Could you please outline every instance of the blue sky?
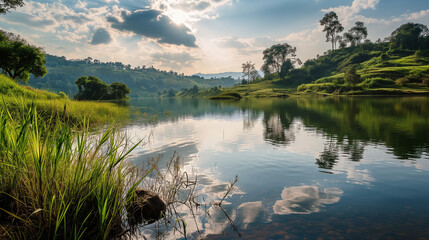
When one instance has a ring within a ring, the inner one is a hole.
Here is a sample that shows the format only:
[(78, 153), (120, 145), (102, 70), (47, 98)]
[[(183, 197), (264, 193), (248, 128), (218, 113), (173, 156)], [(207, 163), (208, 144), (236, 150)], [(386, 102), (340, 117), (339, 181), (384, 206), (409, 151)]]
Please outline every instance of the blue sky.
[(249, 61), (255, 62), (258, 68), (262, 65), (262, 51), (274, 44), (286, 42), (296, 47), (298, 56), (304, 61), (324, 52), (330, 48), (330, 44), (326, 42), (319, 21), (327, 11), (335, 11), (347, 31), (357, 21), (363, 21), (367, 27), (369, 34), (368, 38), (374, 41), (385, 37), (402, 24), (408, 22), (416, 22), (429, 25), (429, 0), (239, 0), (58, 0), (35, 0), (26, 2), (25, 6), (0, 16), (0, 28), (21, 35), (32, 43), (44, 48), (47, 53), (64, 56), (70, 59), (91, 57), (103, 61), (118, 61), (135, 66), (143, 65), (190, 74), (199, 72), (210, 73), (233, 71), (240, 71), (241, 63)]

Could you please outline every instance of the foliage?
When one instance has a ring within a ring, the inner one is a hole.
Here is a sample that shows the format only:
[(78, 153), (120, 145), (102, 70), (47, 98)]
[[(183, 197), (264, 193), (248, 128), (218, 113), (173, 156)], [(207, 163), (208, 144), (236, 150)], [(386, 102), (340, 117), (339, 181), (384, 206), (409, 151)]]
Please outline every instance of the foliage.
[(4, 14), (9, 11), (11, 10), (9, 9), (15, 9), (17, 7), (22, 7), (24, 4), (24, 0), (2, 0), (0, 3), (0, 14)]
[(135, 98), (144, 96), (149, 97), (157, 96), (159, 92), (167, 91), (171, 89), (178, 91), (191, 88), (196, 85), (200, 88), (209, 88), (221, 85), (226, 87), (236, 85), (236, 80), (232, 78), (222, 78), (204, 79), (198, 76), (186, 76), (183, 74), (171, 71), (165, 71), (156, 69), (152, 67), (140, 66), (132, 68), (120, 62), (101, 62), (97, 60), (86, 59), (82, 60), (70, 60), (63, 57), (46, 54), (46, 66), (49, 72), (43, 79), (32, 79), (28, 83), (32, 86), (41, 89), (45, 89), (57, 92), (62, 91), (71, 96), (77, 95), (78, 91), (74, 82), (81, 76), (94, 76), (103, 80), (106, 84), (110, 84), (119, 80), (133, 90), (128, 96)]
[(250, 73), (250, 79), (253, 81), (255, 81), (261, 78), (260, 74), (259, 73), (256, 69), (253, 69)]
[(14, 118), (10, 108), (1, 104), (0, 109), (0, 178), (0, 230), (5, 232), (11, 239), (107, 239), (117, 237), (130, 227), (124, 220), (123, 215), (127, 202), (126, 196), (131, 185), (138, 181), (133, 169), (129, 168), (124, 162), (127, 156), (134, 147), (124, 144), (124, 140), (114, 128), (109, 128), (97, 137), (91, 135), (85, 124), (82, 131), (74, 131), (54, 115), (47, 119), (41, 118), (35, 104), (29, 107), (23, 106), (13, 110)]
[(395, 85), (395, 81), (391, 80), (392, 79), (378, 78), (368, 78), (358, 85), (366, 88), (377, 88), (386, 87), (390, 87)]
[(261, 69), (266, 75), (273, 73), (277, 73), (280, 74), (283, 63), (285, 63), (288, 59), (293, 64), (297, 63), (301, 65), (301, 61), (296, 56), (296, 47), (293, 47), (285, 42), (284, 44), (277, 44), (270, 47), (263, 51), (263, 57), (264, 63)]
[(429, 40), (428, 29), (426, 25), (415, 23), (408, 23), (402, 25), (393, 32), (392, 32), (391, 36), (390, 49), (409, 49), (413, 50), (422, 49), (426, 49), (429, 47), (428, 43)]
[(292, 62), (291, 63), (290, 59), (288, 59), (282, 64), (281, 69), (279, 74), (280, 78), (284, 79), (289, 72), (294, 68)]
[(244, 75), (244, 77), (247, 77), (247, 81), (250, 82), (251, 78), (251, 72), (255, 70), (255, 66), (254, 62), (253, 65), (250, 60), (249, 62), (243, 63), (242, 66), (242, 72)]
[(368, 34), (367, 28), (365, 27), (363, 22), (358, 21), (355, 24), (348, 32), (344, 34), (345, 41), (349, 43), (350, 43), (351, 46), (355, 46), (361, 43), (362, 40), (367, 38)]
[(10, 77), (15, 80), (19, 80), (25, 83), (27, 83), (30, 77), (30, 74), (32, 74), (36, 77), (43, 77), (47, 72), (45, 65), (44, 67), (45, 62), (44, 55), (40, 49), (29, 45), (24, 42), (17, 40), (16, 41), (12, 40), (2, 32), (0, 32), (0, 52), (0, 67), (5, 75), (6, 74)]
[(19, 111), (19, 109), (23, 109), (27, 111), (31, 105), (35, 105), (39, 111), (39, 116), (47, 120), (52, 116), (57, 116), (59, 117), (70, 126), (81, 126), (85, 122), (91, 125), (97, 125), (104, 124), (121, 119), (128, 119), (128, 109), (112, 103), (80, 102), (67, 100), (54, 93), (28, 87), (21, 86), (6, 76), (0, 74), (0, 98), (2, 103), (9, 109), (12, 114)]
[(93, 76), (87, 76), (89, 77), (84, 76), (79, 78), (75, 81), (79, 91), (75, 98), (75, 99), (80, 100), (116, 100), (125, 99), (127, 94), (131, 92), (125, 84), (116, 82), (112, 83), (110, 86), (105, 83), (98, 78)]
[(345, 80), (347, 83), (352, 85), (355, 86), (361, 81), (361, 76), (358, 74), (357, 73), (355, 68), (353, 67), (349, 67), (351, 68), (348, 68), (345, 74)]
[(326, 32), (326, 42), (331, 42), (332, 44), (332, 50), (336, 50), (336, 42), (340, 39), (336, 36), (345, 29), (339, 21), (336, 13), (331, 11), (331, 12), (325, 14), (325, 15), (320, 21), (320, 25), (324, 26), (323, 32)]
[(111, 99), (125, 99), (127, 94), (131, 93), (130, 92), (130, 89), (125, 84), (117, 82), (113, 82), (110, 86), (110, 93)]

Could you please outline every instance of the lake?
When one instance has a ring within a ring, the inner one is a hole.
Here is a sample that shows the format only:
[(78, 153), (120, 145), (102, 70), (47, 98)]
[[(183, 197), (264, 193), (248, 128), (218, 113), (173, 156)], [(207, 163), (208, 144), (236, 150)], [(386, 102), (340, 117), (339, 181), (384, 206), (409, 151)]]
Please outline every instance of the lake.
[[(187, 225), (186, 230), (188, 239), (195, 239), (202, 236), (208, 239), (278, 239), (429, 239), (429, 97), (302, 97), (282, 99), (258, 99), (235, 101), (218, 101), (187, 99), (136, 99), (129, 101), (132, 111), (131, 122), (126, 129), (132, 137), (149, 139), (149, 144), (135, 150), (130, 160), (136, 164), (141, 164), (150, 158), (162, 155), (160, 167), (174, 155), (180, 156), (184, 163), (181, 170), (198, 177), (197, 202), (204, 203), (191, 214), (186, 208), (177, 208), (178, 212)], [(147, 226), (141, 229), (146, 238), (174, 239), (183, 237), (178, 231), (174, 232), (172, 227), (158, 223)], [(225, 198), (221, 208), (212, 204), (223, 197), (235, 175), (238, 179), (233, 191)]]

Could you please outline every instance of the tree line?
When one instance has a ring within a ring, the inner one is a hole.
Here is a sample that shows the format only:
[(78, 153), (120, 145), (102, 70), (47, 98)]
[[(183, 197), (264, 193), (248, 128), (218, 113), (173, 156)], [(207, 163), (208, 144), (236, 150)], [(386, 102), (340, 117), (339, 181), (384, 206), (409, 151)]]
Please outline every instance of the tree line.
[[(344, 30), (344, 28), (335, 12), (330, 12), (325, 14), (323, 18), (319, 21), (320, 25), (324, 27), (326, 42), (331, 42), (331, 50), (325, 53), (325, 55), (338, 49), (350, 47), (356, 47), (365, 44), (371, 44), (371, 40), (367, 39), (368, 35), (368, 30), (364, 23), (359, 21), (345, 33), (341, 34)], [(276, 78), (284, 79), (293, 73), (303, 76), (298, 72), (293, 70), (297, 67), (303, 64), (296, 54), (297, 49), (287, 43), (281, 43), (272, 46), (263, 51), (263, 58), (264, 62), (261, 68), (264, 74), (264, 78), (268, 80)], [(402, 25), (398, 28), (388, 37), (383, 40), (379, 39), (374, 44), (387, 43), (390, 50), (398, 49), (407, 50), (425, 50), (429, 48), (429, 34), (427, 26), (422, 24), (410, 22)], [(356, 69), (350, 62), (350, 66), (346, 66), (345, 73), (345, 80), (351, 85), (355, 85), (359, 82), (360, 76), (356, 73)], [(243, 77), (247, 78), (247, 82), (258, 79), (251, 76), (255, 70), (255, 65), (250, 62), (242, 63)], [(310, 59), (305, 62), (303, 67), (311, 66), (315, 60)]]

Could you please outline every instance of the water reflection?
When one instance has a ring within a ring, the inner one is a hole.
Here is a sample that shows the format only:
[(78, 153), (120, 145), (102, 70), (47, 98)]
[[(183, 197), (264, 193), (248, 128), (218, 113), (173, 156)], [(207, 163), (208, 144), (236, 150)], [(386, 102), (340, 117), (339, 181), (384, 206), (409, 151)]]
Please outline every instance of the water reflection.
[(308, 214), (312, 213), (319, 212), (321, 208), (325, 205), (331, 204), (339, 202), (340, 198), (344, 191), (336, 188), (328, 188), (321, 190), (315, 186), (294, 186), (292, 187), (285, 187), (281, 194), (281, 200), (276, 201), (273, 207), (274, 213), (279, 215), (298, 214)]
[(246, 229), (250, 223), (254, 222), (256, 218), (260, 213), (260, 212), (262, 209), (262, 201), (257, 201), (253, 202), (249, 202), (243, 203), (237, 207), (239, 213), (242, 217), (242, 221), (241, 221), (243, 225), (243, 229)]
[[(367, 219), (369, 226), (383, 222), (383, 218), (373, 222), (369, 220), (373, 216), (391, 216), (390, 225), (395, 226), (405, 217), (412, 223), (429, 223), (428, 195), (427, 185), (429, 166), (429, 97), (412, 98), (303, 98), (246, 100), (231, 102), (196, 100), (141, 100), (135, 108), (139, 113), (134, 116), (135, 121), (127, 130), (143, 137), (153, 131), (153, 141), (150, 148), (138, 149), (134, 161), (138, 162), (161, 154), (167, 159), (176, 152), (184, 159), (184, 169), (198, 176), (199, 203), (215, 202), (222, 198), (231, 178), (238, 174), (239, 180), (236, 190), (226, 199), (224, 209), (228, 216), (218, 208), (212, 207), (199, 212), (195, 217), (185, 208), (177, 208), (188, 225), (187, 230), (191, 239), (201, 236), (216, 239), (237, 238), (237, 234), (231, 229), (230, 219), (245, 236), (266, 236), (267, 232), (258, 232), (260, 228), (275, 230), (280, 226), (294, 225), (297, 230), (291, 235), (297, 239), (317, 239), (329, 230), (341, 228), (345, 238), (353, 239), (357, 236), (346, 231), (361, 223), (357, 219)], [(156, 113), (159, 121), (154, 124), (147, 124), (139, 118), (144, 112)], [(181, 234), (169, 233), (164, 238), (177, 239)], [(339, 226), (338, 219), (348, 219), (347, 226)], [(150, 229), (146, 229), (148, 236), (157, 237)], [(420, 212), (421, 220), (413, 220)], [(355, 231), (362, 233), (367, 230), (363, 228)], [(309, 229), (313, 229), (310, 235), (305, 235)]]

